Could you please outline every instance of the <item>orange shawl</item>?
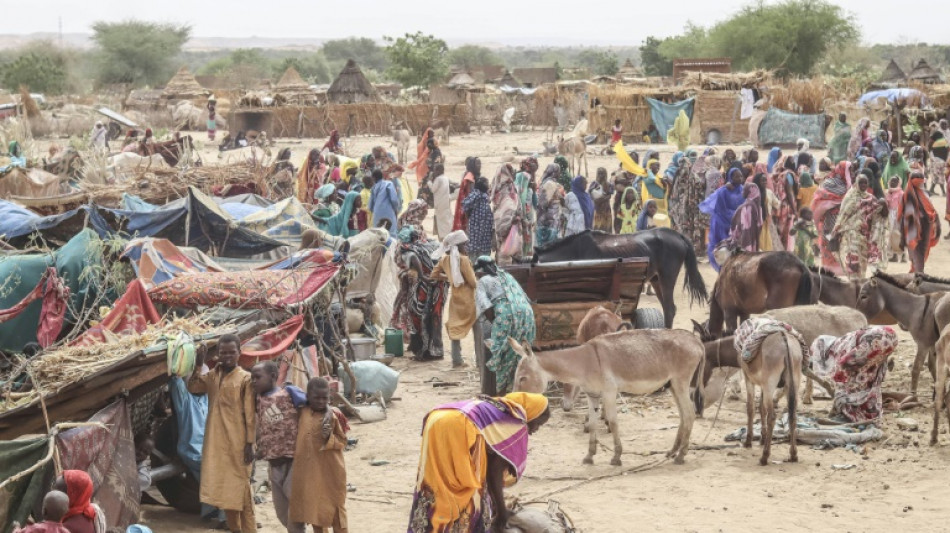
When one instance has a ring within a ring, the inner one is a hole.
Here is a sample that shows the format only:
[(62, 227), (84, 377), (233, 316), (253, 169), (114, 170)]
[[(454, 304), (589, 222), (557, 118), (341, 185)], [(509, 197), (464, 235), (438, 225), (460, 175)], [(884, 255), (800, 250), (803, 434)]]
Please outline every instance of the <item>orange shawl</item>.
[(429, 172), (428, 163), (429, 150), (427, 144), (429, 138), (434, 136), (433, 128), (427, 128), (417, 146), (417, 159), (407, 165), (409, 169), (414, 169), (417, 179), (417, 183), (421, 183)]
[[(925, 213), (929, 220), (929, 243), (926, 252), (938, 243), (937, 230), (938, 218), (932, 203), (921, 187), (925, 180), (918, 174), (913, 174), (908, 181), (905, 191), (898, 210), (898, 218), (902, 223), (907, 246), (911, 249), (917, 249), (923, 229), (921, 215)], [(913, 215), (912, 222), (908, 223), (904, 218), (904, 211), (908, 203), (913, 207)]]

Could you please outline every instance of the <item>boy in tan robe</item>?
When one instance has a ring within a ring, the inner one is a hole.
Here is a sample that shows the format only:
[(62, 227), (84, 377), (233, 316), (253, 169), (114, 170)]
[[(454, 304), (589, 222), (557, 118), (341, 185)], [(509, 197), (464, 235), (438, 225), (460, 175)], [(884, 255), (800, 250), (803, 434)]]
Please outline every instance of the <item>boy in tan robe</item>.
[(434, 280), (451, 283), (451, 298), (449, 304), (449, 316), (446, 326), (451, 342), (452, 368), (462, 368), (466, 366), (461, 354), (461, 340), (469, 333), (476, 319), (475, 294), (477, 280), (465, 246), (469, 239), (464, 231), (458, 230), (448, 234), (440, 247), (433, 254), (433, 258), (439, 260), (429, 276)]
[(204, 351), (199, 351), (196, 359), (195, 370), (188, 382), (187, 389), (193, 394), (208, 394), (209, 405), (202, 454), (200, 492), (200, 501), (224, 510), (228, 529), (236, 533), (256, 533), (257, 529), (250, 483), (251, 466), (254, 456), (253, 447), (256, 437), (255, 400), (250, 374), (236, 365), (240, 354), (240, 341), (237, 336), (229, 334), (221, 337), (218, 343), (218, 364), (215, 369), (202, 375), (201, 368), (204, 362)]
[(330, 390), (328, 382), (321, 378), (313, 378), (308, 382), (307, 391), (308, 406), (301, 409), (293, 467), (289, 521), (307, 523), (313, 525), (315, 533), (327, 533), (331, 526), (334, 533), (346, 533), (348, 527), (345, 507), (346, 493), (346, 475), (343, 451), (347, 441), (346, 436), (348, 426), (345, 416), (337, 409), (329, 405)]

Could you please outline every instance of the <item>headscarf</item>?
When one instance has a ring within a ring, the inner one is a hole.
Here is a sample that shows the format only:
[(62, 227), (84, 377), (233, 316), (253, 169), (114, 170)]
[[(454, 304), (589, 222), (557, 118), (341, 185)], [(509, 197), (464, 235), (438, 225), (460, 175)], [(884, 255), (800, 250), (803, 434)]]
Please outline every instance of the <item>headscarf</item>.
[(514, 392), (506, 395), (500, 399), (510, 406), (514, 407), (514, 410), (520, 411), (524, 416), (525, 422), (529, 422), (539, 417), (548, 407), (548, 400), (544, 395), (524, 392)]
[[(893, 150), (887, 159), (882, 178), (884, 182), (889, 182), (890, 178), (894, 176), (897, 176), (901, 178), (902, 186), (906, 186), (907, 181), (907, 177), (910, 171), (910, 168), (907, 162), (899, 151)], [(891, 159), (895, 154), (897, 157), (897, 164), (891, 164)]]
[(554, 158), (554, 163), (558, 165), (560, 172), (558, 177), (558, 181), (565, 190), (571, 189), (572, 180), (567, 159), (563, 155), (559, 155)]
[(811, 174), (809, 170), (803, 169), (799, 177), (800, 183), (801, 188), (809, 188), (814, 185), (814, 181)]
[(539, 165), (538, 160), (534, 157), (527, 157), (523, 159), (520, 165), (520, 171), (525, 172), (533, 176), (538, 169)]
[(447, 251), (450, 255), (450, 260), (449, 277), (454, 287), (460, 287), (464, 282), (460, 267), (460, 253), (457, 247), (469, 241), (467, 234), (461, 230), (456, 230), (448, 234), (438, 248), (433, 252), (431, 256), (434, 261), (439, 261)]
[(801, 146), (800, 150), (799, 148), (799, 152), (806, 152), (810, 149), (810, 144), (808, 140), (804, 138), (799, 138), (796, 142), (797, 145)]
[(475, 272), (482, 272), (491, 275), (497, 275), (498, 271), (497, 266), (494, 261), (490, 256), (479, 256), (476, 260), (474, 267)]
[(571, 183), (571, 190), (577, 198), (584, 215), (585, 225), (588, 229), (592, 227), (594, 210), (594, 204), (592, 199), (585, 186), (585, 178), (582, 176), (576, 176)]
[(429, 170), (427, 161), (429, 156), (430, 151), (428, 147), (428, 141), (431, 137), (435, 146), (438, 147), (438, 142), (434, 137), (434, 132), (431, 127), (426, 129), (417, 146), (417, 159), (408, 164), (408, 169), (414, 169), (417, 178), (417, 182), (421, 183), (428, 173)]
[(921, 216), (925, 213), (930, 220), (930, 234), (926, 250), (938, 244), (938, 238), (936, 233), (939, 222), (934, 207), (927, 194), (923, 191), (924, 177), (922, 172), (916, 171), (910, 176), (898, 210), (898, 219), (904, 221), (904, 212), (907, 204), (911, 204), (913, 208), (913, 221), (916, 231), (912, 232), (905, 227), (904, 232), (907, 246), (912, 249), (917, 249), (921, 238), (920, 234), (923, 227)]
[(862, 146), (863, 140), (863, 130), (870, 125), (870, 118), (864, 117), (858, 121), (852, 133), (848, 146), (848, 157), (853, 158), (858, 152)]
[(91, 520), (96, 517), (96, 511), (91, 501), (94, 489), (91, 477), (85, 471), (77, 470), (64, 470), (63, 475), (66, 486), (66, 490), (69, 502), (69, 508), (60, 521), (64, 521), (72, 517), (81, 515)]
[(424, 199), (418, 198), (410, 202), (403, 214), (399, 216), (398, 220), (399, 226), (416, 226), (422, 229), (422, 224), (428, 212), (428, 204)]
[(743, 192), (745, 199), (736, 211), (733, 217), (733, 229), (731, 237), (737, 246), (744, 250), (758, 250), (758, 238), (764, 224), (763, 216), (764, 212), (761, 203), (761, 191), (756, 183), (746, 183)]
[(782, 156), (782, 150), (778, 147), (773, 147), (770, 151), (768, 156), (767, 163), (767, 172), (772, 173), (776, 164)]
[(648, 206), (652, 204), (656, 204), (655, 200), (651, 199), (644, 203), (641, 210), (637, 220), (636, 229), (638, 231), (647, 230), (647, 218), (650, 216), (648, 212)]
[(323, 200), (329, 197), (336, 190), (336, 186), (328, 183), (322, 186), (316, 191), (315, 195), (318, 200)]
[(346, 194), (340, 211), (327, 219), (325, 225), (325, 231), (332, 236), (339, 236), (345, 238), (355, 235), (359, 231), (349, 229), (349, 220), (353, 214), (354, 206), (356, 199), (360, 197), (360, 192), (351, 191)]
[(671, 182), (675, 180), (676, 174), (679, 168), (680, 164), (684, 157), (685, 153), (682, 151), (677, 151), (673, 156), (670, 164), (664, 172), (663, 176)]

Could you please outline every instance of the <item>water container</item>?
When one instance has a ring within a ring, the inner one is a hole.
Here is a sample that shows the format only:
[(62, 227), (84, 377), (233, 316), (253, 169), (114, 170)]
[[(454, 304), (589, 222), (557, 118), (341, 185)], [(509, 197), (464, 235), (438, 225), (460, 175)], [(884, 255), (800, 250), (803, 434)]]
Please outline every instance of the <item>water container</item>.
[(394, 328), (387, 328), (385, 331), (384, 345), (385, 353), (400, 357), (404, 356), (403, 334), (402, 330)]

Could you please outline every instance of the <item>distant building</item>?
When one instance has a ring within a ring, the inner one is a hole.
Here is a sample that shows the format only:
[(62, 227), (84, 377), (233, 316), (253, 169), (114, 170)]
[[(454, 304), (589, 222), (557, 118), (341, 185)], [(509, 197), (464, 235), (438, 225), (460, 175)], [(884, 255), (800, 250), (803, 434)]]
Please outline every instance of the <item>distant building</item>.
[(942, 81), (940, 76), (924, 59), (920, 59), (919, 61), (912, 71), (907, 76), (908, 80), (915, 81), (927, 84), (936, 84)]
[(374, 102), (378, 100), (376, 90), (362, 72), (354, 60), (350, 59), (337, 77), (331, 84), (327, 92), (328, 101), (332, 103), (345, 104), (353, 103)]
[(545, 84), (557, 82), (558, 78), (557, 69), (554, 67), (539, 67), (535, 68), (516, 68), (511, 73), (525, 88), (536, 88)]
[(687, 72), (720, 73), (731, 73), (731, 58), (681, 58), (673, 60), (673, 76), (674, 84), (678, 84), (682, 82)]
[(897, 83), (906, 81), (907, 77), (903, 70), (899, 67), (894, 59), (891, 59), (881, 76), (880, 82), (885, 83)]

